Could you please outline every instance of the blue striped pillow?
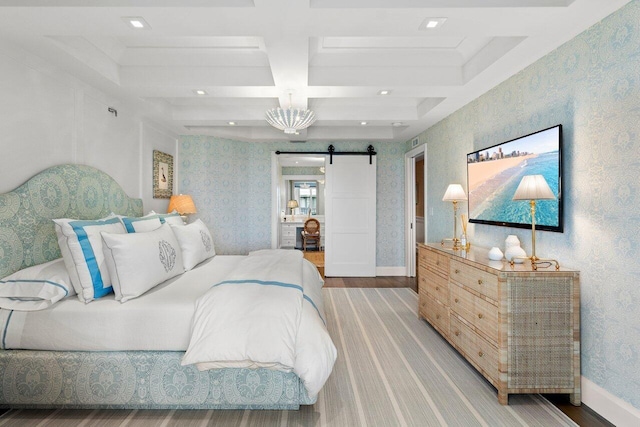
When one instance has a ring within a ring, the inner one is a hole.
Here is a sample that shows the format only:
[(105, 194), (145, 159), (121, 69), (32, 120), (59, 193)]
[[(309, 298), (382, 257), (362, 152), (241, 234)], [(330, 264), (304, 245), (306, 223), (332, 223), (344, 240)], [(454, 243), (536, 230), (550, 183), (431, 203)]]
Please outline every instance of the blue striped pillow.
[(111, 281), (104, 257), (102, 243), (101, 232), (116, 233), (126, 233), (124, 226), (118, 217), (114, 215), (100, 220), (55, 219), (54, 222), (60, 248), (73, 285), (81, 301), (88, 302), (106, 295), (112, 292)]

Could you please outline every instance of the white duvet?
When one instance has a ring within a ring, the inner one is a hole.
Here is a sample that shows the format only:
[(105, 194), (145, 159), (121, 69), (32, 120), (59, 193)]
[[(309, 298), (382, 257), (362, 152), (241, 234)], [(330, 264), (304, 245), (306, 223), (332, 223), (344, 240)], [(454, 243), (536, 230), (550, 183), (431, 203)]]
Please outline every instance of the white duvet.
[(310, 397), (314, 398), (324, 384), (332, 370), (337, 353), (325, 326), (325, 318), (321, 295), (322, 281), (315, 267), (302, 257), (302, 252), (287, 250), (265, 250), (251, 253), (222, 281), (216, 284), (197, 300), (189, 346), (182, 360), (182, 365), (195, 364), (199, 370), (234, 367), (253, 368), (263, 367), (288, 372), (292, 371), (301, 378)]

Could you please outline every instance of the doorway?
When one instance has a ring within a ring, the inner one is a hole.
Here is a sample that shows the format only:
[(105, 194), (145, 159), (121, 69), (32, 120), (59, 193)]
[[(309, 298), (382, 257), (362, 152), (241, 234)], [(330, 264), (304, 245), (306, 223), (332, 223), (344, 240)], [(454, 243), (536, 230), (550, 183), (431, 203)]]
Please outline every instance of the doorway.
[(271, 248), (298, 249), (302, 248), (300, 231), (304, 225), (304, 221), (310, 217), (317, 219), (321, 225), (321, 233), (325, 220), (324, 204), (325, 200), (325, 156), (314, 154), (283, 154), (277, 155), (273, 152), (272, 157), (272, 217)]
[[(413, 149), (405, 154), (405, 199), (406, 203), (405, 210), (406, 219), (405, 224), (405, 240), (406, 244), (405, 249), (406, 271), (407, 277), (416, 277), (416, 264), (417, 242), (426, 242), (427, 230), (427, 223), (426, 219), (428, 210), (426, 205), (427, 195), (427, 176), (426, 172), (427, 158), (427, 145), (424, 144)], [(417, 214), (422, 213), (422, 216)]]
[[(278, 153), (272, 152), (272, 248), (295, 249), (295, 241), (298, 233), (297, 225), (303, 226), (306, 217), (300, 214), (299, 208), (302, 203), (313, 212), (314, 206), (319, 214), (324, 204), (324, 215), (312, 215), (320, 221), (321, 235), (321, 246), (324, 250), (324, 261), (327, 275), (342, 276), (372, 277), (376, 275), (376, 157), (348, 153), (340, 156), (334, 155), (331, 165), (327, 156), (310, 153)], [(290, 199), (297, 194), (294, 181), (285, 184), (285, 176), (304, 183), (311, 179), (317, 182), (316, 201), (305, 201)], [(302, 171), (297, 170), (291, 171), (284, 168), (300, 168), (312, 167), (316, 169), (303, 171), (309, 175), (299, 175)], [(314, 159), (322, 161), (310, 166), (304, 162), (314, 162)], [(317, 173), (324, 173), (326, 169), (326, 175), (313, 175)]]

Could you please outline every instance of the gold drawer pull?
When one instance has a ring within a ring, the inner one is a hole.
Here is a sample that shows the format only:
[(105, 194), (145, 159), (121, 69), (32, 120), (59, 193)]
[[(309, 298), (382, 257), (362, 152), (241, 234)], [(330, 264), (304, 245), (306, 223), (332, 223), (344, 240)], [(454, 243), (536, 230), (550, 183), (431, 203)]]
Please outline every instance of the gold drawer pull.
[(455, 336), (459, 336), (460, 335), (460, 331), (456, 330), (454, 333)]
[(440, 315), (438, 313), (436, 316), (436, 319), (440, 319)]
[(482, 279), (478, 279), (478, 284), (480, 285), (484, 284), (483, 283)]
[(455, 269), (454, 272), (457, 274), (459, 274), (460, 270), (459, 269)]
[(458, 303), (459, 301), (458, 297), (457, 299), (456, 297), (454, 300), (455, 303)]
[(483, 357), (484, 353), (481, 351), (479, 351), (478, 354), (479, 357)]
[(479, 313), (478, 316), (479, 319), (482, 319), (483, 318), (483, 314), (481, 313)]

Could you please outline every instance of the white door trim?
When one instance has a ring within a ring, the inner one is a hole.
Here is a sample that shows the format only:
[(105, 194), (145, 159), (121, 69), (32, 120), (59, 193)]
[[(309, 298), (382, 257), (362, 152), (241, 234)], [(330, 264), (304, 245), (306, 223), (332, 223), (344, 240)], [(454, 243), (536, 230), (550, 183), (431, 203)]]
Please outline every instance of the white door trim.
[(271, 193), (272, 197), (271, 218), (271, 248), (275, 249), (279, 247), (279, 223), (280, 219), (279, 204), (279, 185), (281, 172), (281, 168), (279, 166), (277, 155), (274, 151), (271, 154)]
[[(415, 198), (415, 181), (416, 173), (424, 173), (424, 189), (422, 189), (424, 193), (425, 207), (425, 225), (424, 230), (426, 242), (427, 228), (426, 214), (427, 210), (426, 202), (427, 186), (426, 162), (427, 158), (427, 145), (424, 144), (411, 150), (405, 154), (405, 243), (405, 255), (406, 277), (416, 277), (416, 259), (415, 255), (416, 247), (416, 221)], [(415, 159), (420, 156), (424, 157), (425, 167), (423, 171), (415, 171)]]

